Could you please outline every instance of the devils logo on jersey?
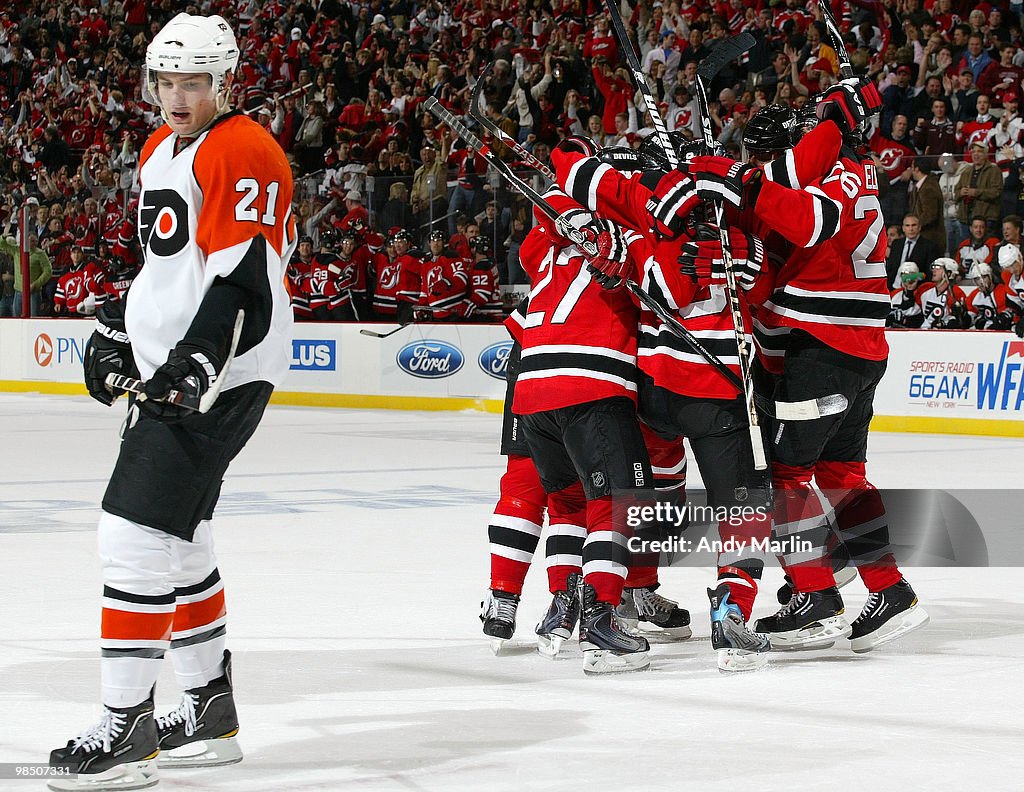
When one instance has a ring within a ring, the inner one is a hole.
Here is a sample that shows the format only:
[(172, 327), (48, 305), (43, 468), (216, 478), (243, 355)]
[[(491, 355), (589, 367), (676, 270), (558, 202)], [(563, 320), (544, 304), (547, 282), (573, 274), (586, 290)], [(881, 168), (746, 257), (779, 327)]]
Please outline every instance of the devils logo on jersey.
[(900, 165), (903, 157), (905, 156), (905, 152), (898, 148), (888, 147), (879, 152), (879, 158), (884, 169), (887, 173)]
[(163, 189), (144, 191), (140, 211), (140, 236), (144, 248), (148, 247), (151, 253), (160, 257), (170, 257), (180, 252), (188, 242), (188, 208), (184, 199), (174, 190)]
[(399, 268), (390, 263), (381, 269), (378, 279), (379, 286), (383, 289), (388, 289), (392, 288), (397, 284), (399, 273)]

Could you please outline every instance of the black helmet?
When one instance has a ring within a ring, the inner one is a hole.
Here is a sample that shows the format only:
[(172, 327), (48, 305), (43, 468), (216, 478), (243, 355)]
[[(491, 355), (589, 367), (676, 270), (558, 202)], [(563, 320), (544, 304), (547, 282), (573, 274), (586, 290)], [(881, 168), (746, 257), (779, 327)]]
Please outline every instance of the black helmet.
[(407, 229), (400, 229), (391, 235), (390, 240), (394, 242), (401, 241), (412, 243), (413, 239), (412, 235)]
[(492, 252), (491, 240), (487, 237), (482, 235), (478, 235), (469, 240), (469, 246), (472, 251), (486, 256)]
[(796, 113), (791, 128), (791, 140), (794, 145), (808, 132), (815, 128), (818, 122), (818, 118), (816, 112), (817, 96), (810, 98)]
[(446, 242), (447, 240), (447, 236), (442, 230), (436, 229), (431, 231), (428, 235), (428, 241), (441, 240), (439, 241)]
[[(777, 153), (789, 149), (792, 145), (791, 130), (797, 115), (789, 106), (772, 104), (765, 107), (758, 111), (745, 127), (742, 142), (745, 151), (756, 155)], [(768, 159), (759, 155), (758, 159)]]
[[(639, 155), (641, 168), (645, 170), (667, 170), (671, 168), (668, 157), (658, 135), (654, 133), (647, 136), (642, 142), (637, 151)], [(682, 130), (675, 130), (668, 133), (669, 140), (675, 150), (680, 162), (684, 162), (695, 156), (698, 152), (699, 143), (688, 138)]]
[(348, 229), (341, 232), (338, 236), (338, 242), (340, 243), (346, 241), (358, 242), (358, 234), (354, 230)]
[(319, 245), (321, 249), (332, 249), (337, 247), (339, 242), (339, 236), (336, 230), (332, 228), (328, 228), (321, 231), (319, 235)]
[(638, 152), (630, 148), (621, 146), (610, 146), (602, 148), (596, 155), (596, 158), (602, 163), (612, 166), (616, 171), (637, 171), (641, 169), (640, 160)]

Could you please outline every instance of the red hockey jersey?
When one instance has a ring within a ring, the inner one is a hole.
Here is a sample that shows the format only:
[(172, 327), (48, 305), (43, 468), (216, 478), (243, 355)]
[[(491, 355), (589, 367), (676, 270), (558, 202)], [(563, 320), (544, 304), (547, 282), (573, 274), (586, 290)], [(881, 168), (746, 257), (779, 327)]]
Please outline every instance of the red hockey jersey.
[(887, 244), (884, 221), (878, 198), (877, 175), (873, 164), (844, 150), (829, 175), (799, 190), (765, 179), (754, 208), (755, 215), (796, 246), (775, 279), (778, 285), (759, 313), (758, 339), (764, 364), (773, 372), (781, 371), (781, 337), (796, 327), (807, 332), (826, 345), (855, 356), (871, 360), (884, 360), (889, 353), (883, 329), (890, 309), (890, 294), (886, 282), (885, 259)]
[(512, 411), (517, 414), (530, 414), (620, 396), (636, 400), (636, 331), (638, 312), (627, 292), (605, 290), (592, 280), (580, 251), (543, 225), (537, 225), (525, 238), (520, 249), (521, 260), (532, 284), (523, 337), (521, 369), (515, 390)]

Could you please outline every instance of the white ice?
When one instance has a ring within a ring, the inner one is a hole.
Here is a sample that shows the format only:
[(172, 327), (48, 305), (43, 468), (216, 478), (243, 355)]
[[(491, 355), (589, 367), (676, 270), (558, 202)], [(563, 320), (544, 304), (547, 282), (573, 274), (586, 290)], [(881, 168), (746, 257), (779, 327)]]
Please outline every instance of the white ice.
[[(244, 763), (222, 769), (164, 771), (161, 789), (223, 792), (298, 790), (695, 790), (1006, 790), (1022, 788), (1024, 601), (1019, 569), (915, 569), (907, 573), (932, 619), (929, 627), (873, 654), (854, 656), (843, 641), (831, 650), (774, 656), (769, 670), (745, 675), (721, 675), (709, 644), (705, 588), (714, 579), (711, 569), (665, 569), (662, 591), (693, 611), (694, 639), (654, 645), (650, 672), (585, 679), (576, 647), (554, 663), (536, 654), (531, 628), (548, 601), (542, 566), (530, 572), (511, 656), (495, 658), (482, 638), (476, 613), (488, 583), (486, 526), (504, 461), (497, 454), (498, 415), (271, 408), (255, 437), (229, 471), (214, 526), (227, 591)], [(105, 409), (86, 398), (2, 394), (0, 400), (3, 431), (0, 507), (0, 762), (37, 762), (98, 717), (98, 623), (101, 587), (94, 532), (100, 498), (115, 456), (122, 408)], [(1020, 440), (876, 434), (871, 437), (870, 475), (879, 486), (1019, 487)], [(768, 570), (755, 615), (774, 612), (779, 570)], [(179, 697), (168, 663), (157, 690), (158, 709), (174, 706)], [(848, 611), (856, 614), (866, 595), (857, 581), (844, 590)], [(41, 781), (0, 780), (0, 791), (40, 789)]]

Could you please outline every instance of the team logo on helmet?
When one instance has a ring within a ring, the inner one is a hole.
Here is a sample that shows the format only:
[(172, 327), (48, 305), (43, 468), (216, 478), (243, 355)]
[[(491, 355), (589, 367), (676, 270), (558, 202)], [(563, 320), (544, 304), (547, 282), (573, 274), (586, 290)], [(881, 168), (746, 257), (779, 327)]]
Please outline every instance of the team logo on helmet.
[(188, 207), (184, 199), (175, 190), (153, 190), (144, 192), (145, 203), (140, 207), (140, 236), (144, 247), (158, 257), (171, 257), (183, 250), (189, 240), (188, 215)]

